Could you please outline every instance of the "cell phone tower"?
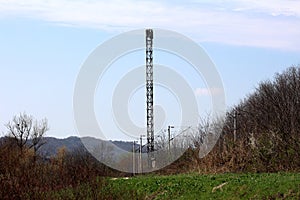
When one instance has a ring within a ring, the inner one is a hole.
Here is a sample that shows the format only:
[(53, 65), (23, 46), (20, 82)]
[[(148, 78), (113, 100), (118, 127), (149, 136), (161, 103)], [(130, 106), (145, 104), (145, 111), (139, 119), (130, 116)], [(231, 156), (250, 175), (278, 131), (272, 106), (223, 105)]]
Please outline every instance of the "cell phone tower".
[(147, 144), (148, 162), (149, 166), (153, 168), (155, 164), (154, 163), (154, 159), (155, 159), (152, 152), (154, 152), (154, 121), (153, 100), (153, 30), (151, 29), (146, 29), (146, 99), (147, 109), (146, 107), (147, 114), (146, 118), (147, 122)]

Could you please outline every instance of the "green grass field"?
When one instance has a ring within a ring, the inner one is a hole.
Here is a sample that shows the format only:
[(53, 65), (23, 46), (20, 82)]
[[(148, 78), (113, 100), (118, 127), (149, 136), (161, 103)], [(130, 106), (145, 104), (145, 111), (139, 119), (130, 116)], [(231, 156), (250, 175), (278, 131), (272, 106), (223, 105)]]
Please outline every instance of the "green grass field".
[(265, 173), (255, 174), (237, 174), (227, 173), (229, 174), (206, 175), (188, 174), (184, 174), (168, 176), (137, 176), (126, 179), (122, 178), (114, 179), (109, 178), (101, 179), (92, 183), (83, 184), (75, 188), (69, 188), (44, 194), (49, 197), (59, 199), (117, 199), (300, 199), (300, 173), (279, 173), (269, 174)]

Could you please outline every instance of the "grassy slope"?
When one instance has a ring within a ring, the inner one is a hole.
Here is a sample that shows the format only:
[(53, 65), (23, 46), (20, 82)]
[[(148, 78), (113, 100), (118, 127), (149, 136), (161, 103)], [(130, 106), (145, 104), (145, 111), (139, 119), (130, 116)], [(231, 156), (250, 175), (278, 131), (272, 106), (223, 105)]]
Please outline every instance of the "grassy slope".
[[(229, 174), (207, 175), (185, 174), (170, 176), (139, 176), (128, 179), (116, 179), (118, 180), (107, 179), (105, 184), (96, 190), (92, 191), (89, 185), (81, 186), (75, 189), (69, 189), (58, 192), (56, 197), (69, 197), (73, 196), (77, 198), (82, 197), (110, 199), (180, 199), (278, 199), (286, 198), (289, 199), (300, 199), (300, 173), (283, 173), (267, 174), (263, 173), (261, 174)], [(222, 184), (226, 183), (223, 187), (213, 192), (213, 188)], [(77, 195), (74, 195), (75, 190)]]

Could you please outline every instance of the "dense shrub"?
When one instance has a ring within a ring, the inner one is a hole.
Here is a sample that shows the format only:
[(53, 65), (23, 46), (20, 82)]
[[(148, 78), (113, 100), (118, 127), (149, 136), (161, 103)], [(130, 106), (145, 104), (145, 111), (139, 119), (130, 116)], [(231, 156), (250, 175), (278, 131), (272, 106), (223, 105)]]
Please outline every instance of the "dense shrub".
[[(216, 145), (209, 155), (202, 159), (198, 159), (197, 148), (195, 149), (194, 158), (197, 165), (193, 165), (201, 172), (224, 172), (229, 171), (233, 172), (242, 171), (266, 172), (285, 171), (300, 171), (300, 67), (290, 67), (281, 74), (276, 74), (273, 81), (270, 80), (260, 83), (255, 92), (251, 94), (237, 105), (230, 110), (227, 113), (221, 137)], [(234, 137), (234, 132), (236, 132), (236, 140)], [(236, 121), (236, 126), (233, 125)], [(199, 143), (198, 147), (202, 146)]]
[[(83, 148), (73, 152), (67, 152), (65, 148), (59, 149), (57, 155), (48, 160), (41, 157), (36, 157), (33, 149), (23, 147), (22, 153), (16, 144), (14, 139), (7, 137), (1, 140), (0, 149), (0, 183), (1, 187), (0, 194), (0, 199), (39, 199), (48, 191), (56, 191), (68, 187), (76, 187), (85, 183), (92, 183), (98, 177), (109, 176), (122, 176), (123, 174), (111, 169), (100, 163), (86, 151)], [(104, 184), (104, 182), (98, 181), (97, 184)]]

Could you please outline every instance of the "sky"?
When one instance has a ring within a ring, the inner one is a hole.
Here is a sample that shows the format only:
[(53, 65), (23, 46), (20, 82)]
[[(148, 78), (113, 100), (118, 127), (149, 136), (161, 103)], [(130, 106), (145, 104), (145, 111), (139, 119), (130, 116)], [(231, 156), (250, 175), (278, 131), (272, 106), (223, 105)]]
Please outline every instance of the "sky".
[[(167, 1), (144, 1), (122, 0), (101, 1), (91, 0), (51, 0), (47, 1), (29, 0), (0, 0), (0, 133), (6, 134), (5, 124), (12, 119), (14, 115), (24, 112), (33, 116), (37, 119), (48, 118), (50, 129), (47, 135), (62, 138), (78, 134), (74, 120), (73, 111), (73, 96), (76, 79), (84, 62), (93, 50), (104, 42), (122, 33), (136, 29), (157, 28), (175, 31), (190, 38), (202, 47), (214, 63), (222, 79), (226, 97), (227, 108), (231, 107), (250, 94), (261, 81), (272, 78), (276, 72), (281, 72), (288, 67), (300, 64), (300, 2), (296, 0), (267, 0), (263, 1), (251, 0), (219, 0), (211, 2), (207, 0)], [(118, 61), (112, 67), (112, 73), (107, 75), (103, 80), (108, 87), (101, 90), (101, 82), (95, 95), (96, 103), (95, 107), (98, 120), (107, 127), (107, 131), (117, 132), (117, 128), (111, 128), (114, 122), (112, 116), (104, 114), (110, 113), (109, 99), (100, 104), (107, 94), (102, 92), (111, 90), (124, 74), (138, 65), (144, 64), (144, 54), (138, 53)], [(188, 66), (162, 52), (157, 54), (155, 63), (171, 65), (190, 82), (199, 99), (208, 99), (206, 90), (201, 83), (193, 81), (193, 72), (187, 70)], [(180, 110), (176, 104), (176, 99), (166, 88), (157, 87), (157, 102), (165, 107), (167, 119), (163, 126), (170, 124), (176, 124), (179, 119), (170, 117), (175, 115)], [(144, 114), (144, 93), (141, 87), (133, 95), (129, 103), (129, 111), (131, 119), (141, 126), (145, 125)], [(126, 138), (117, 133), (107, 137), (116, 140)], [(120, 69), (124, 62), (128, 64)]]

